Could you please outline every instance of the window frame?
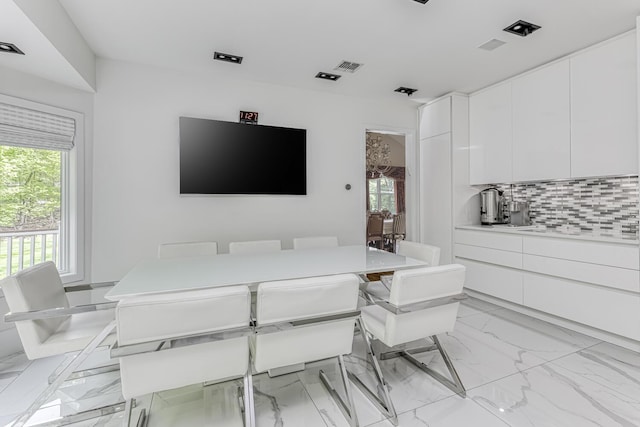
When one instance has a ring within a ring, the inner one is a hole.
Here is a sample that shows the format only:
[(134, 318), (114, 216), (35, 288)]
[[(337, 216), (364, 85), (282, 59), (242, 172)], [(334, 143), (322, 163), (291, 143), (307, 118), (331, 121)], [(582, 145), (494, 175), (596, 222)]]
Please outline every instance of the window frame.
[[(384, 176), (380, 176), (380, 177), (368, 180), (367, 185), (372, 181), (376, 181), (376, 192), (373, 193), (369, 192), (369, 205), (370, 211), (381, 211), (382, 209), (381, 203), (383, 194), (385, 195), (390, 194), (394, 196), (394, 200), (396, 196), (395, 191), (395, 179), (390, 177)], [(391, 180), (393, 187), (393, 191), (386, 191), (382, 192), (381, 190), (380, 179), (384, 179)], [(374, 209), (371, 205), (371, 195), (375, 193), (377, 200), (377, 205)], [(394, 206), (396, 211), (391, 213), (397, 214), (397, 206)]]
[(61, 201), (60, 236), (59, 240), (60, 250), (60, 265), (66, 265), (67, 270), (60, 273), (63, 284), (84, 280), (85, 270), (85, 126), (83, 113), (28, 100), (0, 94), (0, 102), (56, 115), (68, 117), (74, 119), (76, 130), (74, 140), (74, 147), (68, 151), (61, 151)]

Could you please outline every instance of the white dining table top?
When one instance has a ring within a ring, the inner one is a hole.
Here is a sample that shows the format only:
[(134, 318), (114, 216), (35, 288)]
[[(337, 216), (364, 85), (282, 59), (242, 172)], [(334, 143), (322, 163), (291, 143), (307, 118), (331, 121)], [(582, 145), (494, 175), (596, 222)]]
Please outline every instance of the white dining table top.
[(125, 298), (147, 294), (169, 292), (280, 280), (348, 273), (371, 273), (426, 266), (425, 262), (361, 245), (297, 250), (284, 250), (276, 252), (253, 254), (223, 254), (212, 256), (200, 256), (166, 259), (155, 259), (144, 261), (136, 266), (106, 294), (105, 298), (115, 301)]

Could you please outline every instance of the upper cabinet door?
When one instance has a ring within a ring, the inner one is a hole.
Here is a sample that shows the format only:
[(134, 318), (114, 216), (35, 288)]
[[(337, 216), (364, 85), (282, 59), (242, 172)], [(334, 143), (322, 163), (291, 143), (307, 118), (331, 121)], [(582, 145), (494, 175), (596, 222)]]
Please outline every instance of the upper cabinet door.
[(488, 89), (470, 97), (469, 101), (470, 139), (470, 185), (480, 184), (512, 182), (512, 132), (511, 83), (505, 83)]
[(570, 177), (571, 152), (570, 133), (570, 67), (569, 60), (564, 60), (528, 74), (513, 81), (513, 181), (527, 181)]
[(433, 136), (440, 135), (451, 131), (451, 97), (447, 97), (425, 106), (422, 110), (420, 118), (420, 139), (429, 138)]
[(571, 97), (572, 107), (571, 128), (572, 132), (571, 149), (571, 177), (581, 177), (632, 174), (638, 173), (638, 145), (636, 125), (637, 119), (637, 88), (636, 84), (637, 74), (635, 34), (630, 34), (580, 54), (571, 58)]

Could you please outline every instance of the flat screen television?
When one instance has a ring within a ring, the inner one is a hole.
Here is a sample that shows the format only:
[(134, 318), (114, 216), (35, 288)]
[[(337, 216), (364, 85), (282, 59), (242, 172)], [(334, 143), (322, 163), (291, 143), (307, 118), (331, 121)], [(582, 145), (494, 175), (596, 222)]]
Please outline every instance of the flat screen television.
[(300, 129), (237, 123), (222, 121), (184, 117), (180, 117), (180, 194), (209, 194), (230, 195), (234, 194), (291, 195), (306, 195), (306, 129)]

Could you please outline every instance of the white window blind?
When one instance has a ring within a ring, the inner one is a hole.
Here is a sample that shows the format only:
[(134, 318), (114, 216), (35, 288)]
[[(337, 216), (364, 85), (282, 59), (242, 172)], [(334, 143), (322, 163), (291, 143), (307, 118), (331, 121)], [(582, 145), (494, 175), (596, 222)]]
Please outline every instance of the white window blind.
[(74, 141), (76, 125), (74, 119), (46, 112), (39, 111), (0, 102), (0, 144), (41, 149), (49, 149), (67, 151), (74, 147)]

